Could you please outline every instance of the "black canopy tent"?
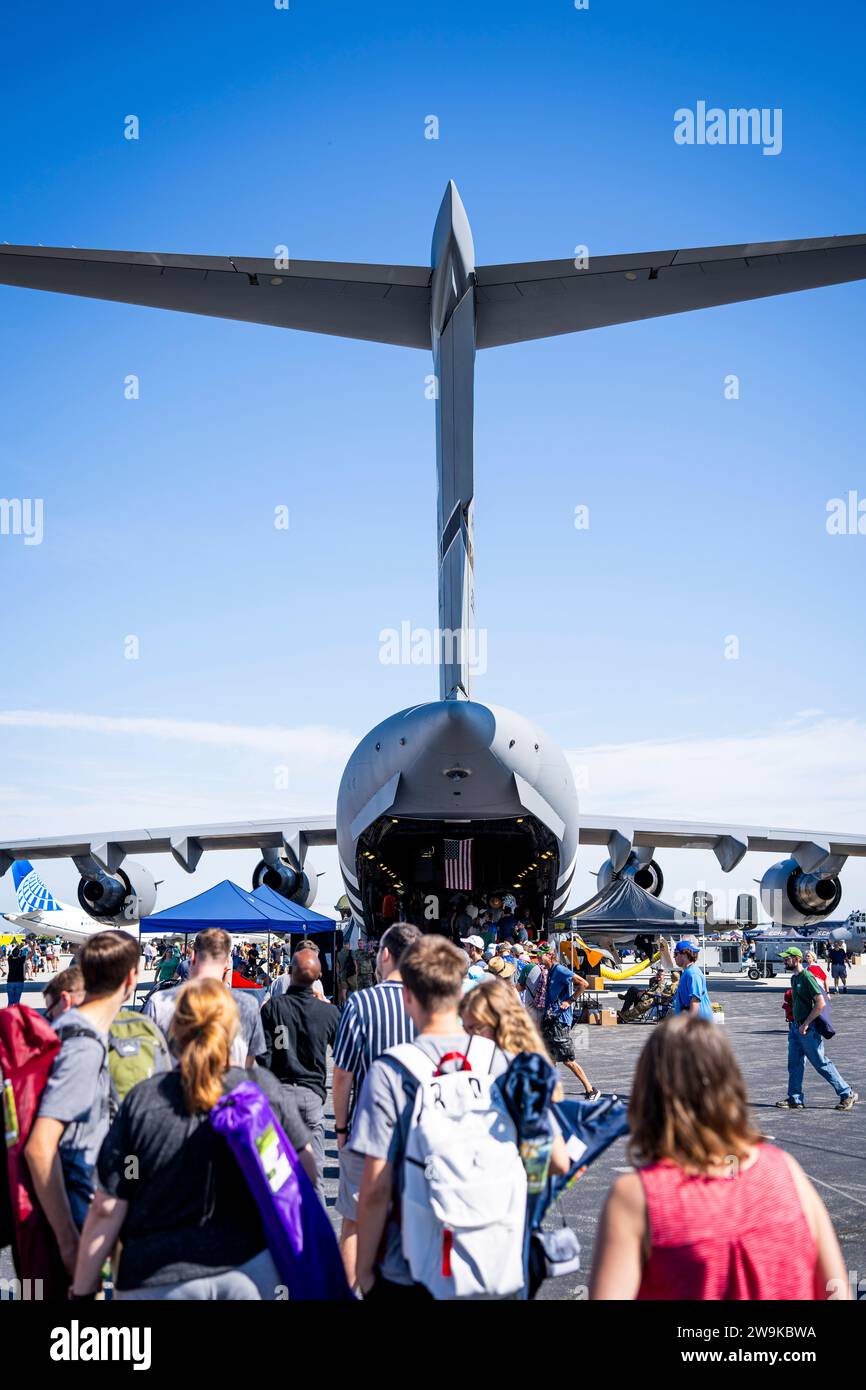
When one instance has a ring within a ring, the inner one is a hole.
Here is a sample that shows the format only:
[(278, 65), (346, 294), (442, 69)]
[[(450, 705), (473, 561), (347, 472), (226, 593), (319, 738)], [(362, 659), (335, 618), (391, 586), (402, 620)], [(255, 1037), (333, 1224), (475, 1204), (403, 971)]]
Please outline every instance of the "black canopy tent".
[(694, 922), (691, 914), (675, 908), (655, 897), (637, 884), (631, 876), (614, 880), (586, 902), (557, 918), (554, 925), (555, 930), (581, 932), (585, 929), (634, 929), (636, 933), (652, 934), (667, 930), (681, 931)]

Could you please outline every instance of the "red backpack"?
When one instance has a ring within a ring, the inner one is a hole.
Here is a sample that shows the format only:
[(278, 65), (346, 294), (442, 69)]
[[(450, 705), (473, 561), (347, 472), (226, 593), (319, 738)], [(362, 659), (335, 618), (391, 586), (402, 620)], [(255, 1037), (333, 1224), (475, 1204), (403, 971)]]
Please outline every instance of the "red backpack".
[(24, 1295), (49, 1300), (65, 1298), (69, 1282), (52, 1229), (37, 1202), (24, 1151), (38, 1112), (39, 1102), (61, 1043), (59, 1035), (42, 1015), (29, 1007), (17, 1005), (0, 1010), (0, 1084), (2, 1088), (5, 1147), (0, 1168), (0, 1246), (11, 1244), (17, 1279), (42, 1282), (29, 1285)]

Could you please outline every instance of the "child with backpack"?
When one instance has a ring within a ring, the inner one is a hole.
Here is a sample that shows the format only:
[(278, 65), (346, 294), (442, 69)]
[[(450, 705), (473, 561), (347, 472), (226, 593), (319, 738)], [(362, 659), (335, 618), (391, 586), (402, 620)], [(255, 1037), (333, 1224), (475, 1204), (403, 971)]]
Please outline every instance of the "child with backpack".
[(405, 1007), (416, 1028), (415, 1041), (389, 1050), (372, 1063), (364, 1082), (353, 1120), (350, 1148), (365, 1158), (358, 1208), (357, 1280), (363, 1297), (414, 1300), (517, 1297), (524, 1285), (523, 1255), (527, 1186), (514, 1124), (493, 1081), (507, 1070), (512, 1057), (489, 1038), (468, 1035), (458, 1015), (466, 956), (443, 937), (429, 935), (412, 944), (400, 960)]
[(82, 945), (77, 956), (85, 991), (84, 1002), (60, 1015), (55, 1028), (61, 1044), (56, 1053), (24, 1152), (36, 1198), (53, 1231), (67, 1273), (73, 1274), (81, 1230), (94, 1189), (94, 1168), (99, 1149), (109, 1130), (111, 1085), (109, 1062), (110, 1031), (122, 1006), (133, 994), (138, 976), (139, 944), (128, 932), (112, 930), (97, 933)]

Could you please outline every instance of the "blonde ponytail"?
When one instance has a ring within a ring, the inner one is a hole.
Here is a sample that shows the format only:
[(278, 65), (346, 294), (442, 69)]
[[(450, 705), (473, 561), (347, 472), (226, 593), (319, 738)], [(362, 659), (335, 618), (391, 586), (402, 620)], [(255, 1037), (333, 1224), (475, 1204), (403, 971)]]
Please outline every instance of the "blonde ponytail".
[(186, 1106), (189, 1114), (208, 1113), (223, 1095), (222, 1077), (230, 1062), (231, 1047), (239, 1026), (237, 1006), (230, 992), (221, 982), (211, 979), (199, 979), (185, 984), (180, 990), (169, 1031), (169, 1038), (173, 1052), (178, 1061)]

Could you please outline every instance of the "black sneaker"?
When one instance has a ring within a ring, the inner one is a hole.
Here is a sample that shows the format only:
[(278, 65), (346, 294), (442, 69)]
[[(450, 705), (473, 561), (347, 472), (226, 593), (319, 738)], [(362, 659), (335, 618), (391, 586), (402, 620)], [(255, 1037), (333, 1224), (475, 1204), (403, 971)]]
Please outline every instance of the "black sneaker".
[(602, 1099), (602, 1093), (596, 1088), (594, 1088), (590, 1091), (585, 1093), (583, 1100), (590, 1102), (596, 1102)]
[(845, 1111), (850, 1110), (859, 1099), (858, 1093), (852, 1092), (838, 1103), (835, 1108), (837, 1111)]
[[(804, 1109), (805, 1107), (803, 1102), (798, 1102), (790, 1098), (785, 1099), (775, 1103), (776, 1108), (793, 1110)], [(845, 1108), (850, 1108), (846, 1106)]]

